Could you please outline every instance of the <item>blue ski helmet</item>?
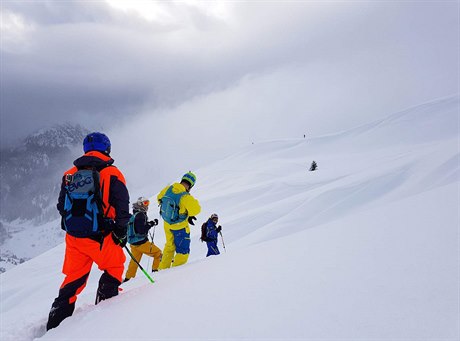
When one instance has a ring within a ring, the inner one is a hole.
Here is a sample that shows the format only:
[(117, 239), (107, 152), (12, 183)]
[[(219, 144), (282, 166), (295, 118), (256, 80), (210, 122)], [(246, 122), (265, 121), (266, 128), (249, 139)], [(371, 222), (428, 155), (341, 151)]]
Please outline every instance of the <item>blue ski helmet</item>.
[(90, 151), (98, 151), (102, 152), (106, 154), (110, 154), (111, 150), (111, 143), (109, 139), (105, 134), (98, 132), (94, 132), (89, 134), (85, 137), (85, 138), (83, 142), (83, 148), (85, 153), (89, 152)]

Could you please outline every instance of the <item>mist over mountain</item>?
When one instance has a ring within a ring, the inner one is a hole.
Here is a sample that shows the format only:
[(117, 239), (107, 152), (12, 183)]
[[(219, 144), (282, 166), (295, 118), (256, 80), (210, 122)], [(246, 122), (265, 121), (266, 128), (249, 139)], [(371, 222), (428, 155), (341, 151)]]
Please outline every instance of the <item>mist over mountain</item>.
[(28, 136), (17, 146), (1, 150), (0, 173), (0, 190), (2, 194), (0, 204), (0, 221), (9, 222), (16, 220), (32, 220), (36, 223), (43, 223), (55, 219), (58, 214), (55, 208), (55, 204), (60, 186), (59, 180), (62, 173), (81, 152), (81, 147), (82, 140), (89, 131), (79, 125), (62, 124), (46, 129), (40, 130)]

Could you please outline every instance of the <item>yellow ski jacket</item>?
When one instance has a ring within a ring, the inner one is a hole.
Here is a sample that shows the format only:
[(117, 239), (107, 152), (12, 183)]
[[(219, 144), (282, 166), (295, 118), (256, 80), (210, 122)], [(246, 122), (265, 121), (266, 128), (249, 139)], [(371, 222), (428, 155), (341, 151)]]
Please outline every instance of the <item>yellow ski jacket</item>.
[[(179, 214), (183, 214), (187, 213), (188, 217), (198, 215), (201, 211), (201, 207), (197, 199), (195, 199), (191, 194), (187, 194), (182, 196), (179, 203)], [(165, 228), (168, 228), (174, 230), (179, 230), (187, 227), (189, 223), (187, 219), (183, 221), (172, 225), (171, 225), (164, 221)], [(183, 185), (179, 183), (174, 183), (172, 191), (176, 194), (181, 193), (186, 191)], [(157, 196), (157, 198), (158, 204), (171, 185), (167, 185)]]

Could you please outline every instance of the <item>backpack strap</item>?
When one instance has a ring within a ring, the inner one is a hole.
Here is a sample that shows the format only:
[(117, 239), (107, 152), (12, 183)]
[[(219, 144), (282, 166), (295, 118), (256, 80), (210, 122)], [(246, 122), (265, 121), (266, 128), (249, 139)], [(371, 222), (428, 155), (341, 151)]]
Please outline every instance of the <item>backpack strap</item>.
[(92, 170), (93, 177), (95, 190), (94, 197), (97, 207), (98, 211), (104, 215), (103, 208), (101, 191), (100, 184), (100, 176), (99, 171), (95, 168), (97, 167), (93, 167)]
[[(106, 191), (100, 186), (99, 185), (100, 193), (101, 211), (103, 215), (104, 218), (108, 216), (109, 213), (112, 206), (107, 199), (107, 205), (103, 202), (102, 197), (103, 199), (103, 193)], [(104, 164), (104, 165), (97, 168), (96, 169), (99, 173), (100, 174), (104, 169), (109, 168), (117, 168), (113, 165), (109, 164)], [(107, 194), (109, 197), (110, 193), (110, 188), (109, 189)], [(110, 186), (110, 182), (108, 186), (111, 187)]]
[(135, 228), (135, 221), (136, 217), (139, 212), (135, 212), (130, 218), (129, 224), (130, 223), (131, 223), (133, 227), (133, 232), (136, 233)]

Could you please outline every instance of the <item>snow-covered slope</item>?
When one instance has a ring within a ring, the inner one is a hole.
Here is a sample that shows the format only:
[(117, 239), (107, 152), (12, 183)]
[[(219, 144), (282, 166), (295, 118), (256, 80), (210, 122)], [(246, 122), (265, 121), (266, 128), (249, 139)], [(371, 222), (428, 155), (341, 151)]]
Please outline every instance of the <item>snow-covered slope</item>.
[[(199, 217), (200, 223), (214, 211), (220, 214), (226, 248), (220, 256), (205, 258), (206, 248), (199, 240), (199, 225), (193, 230), (190, 262), (184, 266), (159, 272), (151, 285), (139, 271), (136, 278), (124, 284), (120, 296), (93, 306), (95, 292), (100, 272), (94, 267), (88, 285), (79, 297), (75, 313), (57, 328), (43, 335), (48, 312), (62, 279), (60, 272), (64, 249), (61, 245), (1, 275), (1, 340), (20, 340), (112, 339), (121, 340), (146, 339), (364, 339), (442, 339), (457, 340), (459, 336), (459, 187), (460, 181), (458, 116), (459, 98), (453, 97), (426, 104), (346, 132), (314, 139), (271, 141), (254, 144), (221, 161), (197, 170), (198, 181), (194, 194), (201, 202), (203, 210)], [(156, 228), (155, 241), (162, 248), (164, 240), (162, 228)], [(313, 159), (320, 166), (316, 172), (307, 171)], [(143, 259), (146, 268), (150, 259)]]

